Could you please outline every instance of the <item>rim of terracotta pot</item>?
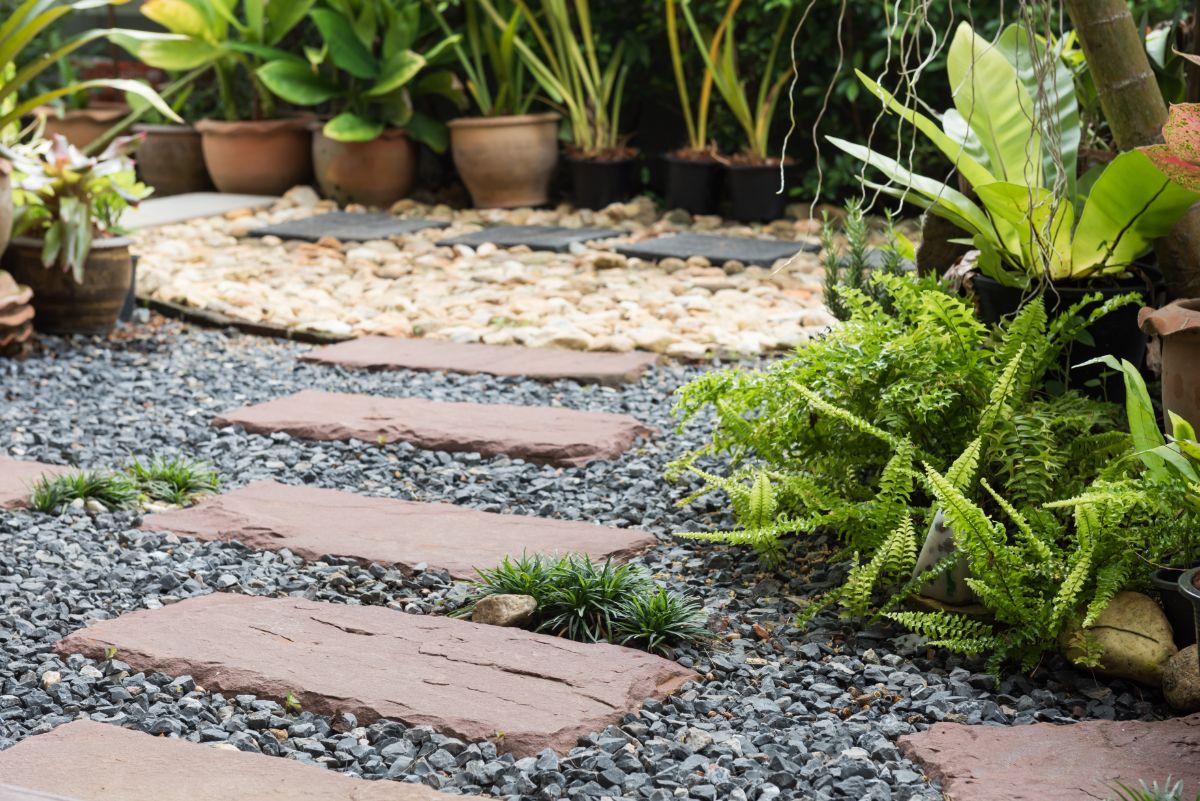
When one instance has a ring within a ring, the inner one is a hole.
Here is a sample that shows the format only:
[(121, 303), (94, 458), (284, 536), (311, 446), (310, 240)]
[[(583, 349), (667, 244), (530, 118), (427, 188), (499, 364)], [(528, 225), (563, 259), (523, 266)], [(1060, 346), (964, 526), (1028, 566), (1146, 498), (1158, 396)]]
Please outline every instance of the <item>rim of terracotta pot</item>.
[(383, 132), (375, 139), (358, 142), (341, 142), (325, 135), (323, 132), (324, 122), (320, 121), (315, 121), (310, 124), (310, 128), (316, 136), (328, 141), (336, 141), (343, 145), (368, 144), (381, 140), (387, 140), (391, 141), (407, 139), (411, 138), (406, 129), (400, 128), (385, 128)]
[(188, 124), (153, 124), (139, 123), (132, 126), (132, 131), (159, 134), (190, 134), (198, 132), (195, 126)]
[(1188, 298), (1174, 301), (1161, 308), (1144, 307), (1140, 310), (1138, 320), (1139, 326), (1143, 332), (1163, 337), (1184, 333), (1194, 334), (1200, 331), (1200, 298)]
[(67, 109), (60, 118), (57, 110), (50, 106), (39, 106), (33, 111), (35, 115), (57, 120), (76, 119), (85, 119), (95, 122), (106, 122), (118, 119), (130, 113), (129, 105), (120, 106), (78, 109)]
[(552, 111), (528, 114), (475, 117), (460, 117), (448, 121), (447, 126), (452, 129), (457, 128), (491, 128), (514, 127), (546, 122), (557, 122), (561, 120), (561, 115), (557, 112)]
[[(134, 242), (133, 238), (123, 236), (99, 237), (92, 239), (90, 250), (106, 250), (132, 246)], [(28, 247), (41, 247), (45, 240), (27, 236), (17, 236), (10, 241), (10, 245), (16, 245)]]
[(196, 130), (202, 133), (233, 134), (250, 133), (268, 133), (277, 131), (304, 130), (312, 124), (312, 117), (283, 117), (269, 120), (258, 120), (230, 121), (211, 119), (203, 119), (194, 124)]

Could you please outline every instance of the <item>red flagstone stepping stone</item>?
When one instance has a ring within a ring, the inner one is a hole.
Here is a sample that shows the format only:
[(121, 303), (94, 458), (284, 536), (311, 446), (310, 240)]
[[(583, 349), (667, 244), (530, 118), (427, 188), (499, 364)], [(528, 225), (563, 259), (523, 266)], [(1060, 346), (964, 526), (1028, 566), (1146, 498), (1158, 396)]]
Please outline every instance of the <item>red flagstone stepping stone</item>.
[(382, 717), (425, 726), (470, 741), (496, 739), (499, 749), (528, 756), (548, 747), (564, 751), (575, 745), (579, 736), (601, 730), (639, 707), (644, 698), (665, 696), (697, 675), (668, 659), (609, 644), (585, 644), (513, 628), (482, 625), (446, 617), (408, 614), (387, 608), (216, 593), (156, 609), (130, 613), (75, 632), (56, 645), (61, 654), (81, 653), (100, 659), (110, 646), (136, 670), (190, 676), (208, 690), (282, 699), (292, 692), (305, 709), (321, 714), (353, 713), (366, 725)]
[(252, 433), (286, 432), (299, 438), (325, 441), (355, 439), (373, 443), (405, 441), (424, 449), (457, 452), (476, 452), (486, 456), (505, 455), (534, 462), (581, 467), (593, 461), (616, 458), (630, 448), (637, 438), (657, 432), (627, 415), (578, 411), (552, 407), (446, 402), (305, 390), (287, 397), (230, 412), (213, 420), (216, 426), (237, 425)]
[(142, 529), (171, 532), (206, 540), (237, 540), (250, 548), (270, 550), (286, 548), (307, 560), (329, 555), (396, 565), (408, 572), (419, 563), (446, 570), (455, 578), (473, 578), (476, 568), (494, 567), (506, 556), (527, 553), (585, 553), (600, 560), (610, 556), (621, 560), (652, 546), (657, 540), (645, 531), (518, 515), (487, 513), (439, 503), (422, 503), (362, 496), (342, 491), (259, 481), (225, 494), (206, 498), (194, 506), (149, 516), (142, 524)]
[(14, 509), (28, 506), (33, 484), (42, 476), (48, 474), (60, 474), (69, 472), (71, 468), (59, 465), (54, 465), (31, 461), (15, 460), (0, 456), (0, 509)]
[(1184, 798), (1194, 798), (1200, 789), (1200, 714), (1184, 718), (1155, 722), (1090, 721), (1064, 725), (1045, 723), (1016, 726), (971, 726), (941, 722), (924, 732), (899, 738), (900, 752), (922, 766), (930, 779), (941, 779), (944, 795), (952, 801), (1095, 801), (1116, 796), (1111, 786), (1118, 781), (1135, 788), (1142, 782), (1185, 781)]
[(448, 801), (451, 797), (420, 785), (383, 781), (369, 781), (281, 758), (198, 744), (179, 739), (159, 737), (88, 720), (79, 720), (24, 740), (0, 754), (0, 778), (23, 788), (55, 795), (19, 794), (7, 797), (0, 787), (0, 801), (39, 801), (67, 796), (78, 801)]
[(657, 354), (636, 351), (626, 353), (584, 352), (559, 349), (460, 343), (440, 340), (369, 336), (317, 349), (300, 357), (302, 361), (347, 367), (373, 369), (403, 369), (503, 376), (519, 376), (539, 380), (571, 379), (580, 382), (614, 386), (639, 380), (646, 369), (657, 362)]

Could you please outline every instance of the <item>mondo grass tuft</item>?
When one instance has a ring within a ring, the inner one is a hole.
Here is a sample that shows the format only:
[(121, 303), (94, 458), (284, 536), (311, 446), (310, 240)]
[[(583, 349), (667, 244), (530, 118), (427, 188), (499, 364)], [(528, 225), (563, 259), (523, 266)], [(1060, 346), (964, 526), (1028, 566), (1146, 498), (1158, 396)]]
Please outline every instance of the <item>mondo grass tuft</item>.
[(479, 570), (470, 603), (453, 614), (462, 617), (470, 616), (476, 602), (485, 597), (500, 594), (530, 595), (538, 602), (533, 629), (582, 642), (609, 642), (638, 647), (657, 653), (667, 653), (671, 646), (683, 642), (703, 642), (713, 637), (707, 626), (707, 617), (701, 606), (677, 593), (658, 587), (644, 568), (612, 561), (594, 562), (584, 554), (556, 557), (523, 555), (518, 558), (507, 558), (496, 568)]
[(220, 481), (218, 473), (205, 462), (184, 457), (165, 457), (157, 456), (146, 462), (136, 459), (127, 466), (126, 472), (144, 495), (151, 499), (182, 506), (188, 504), (198, 496), (216, 493), (219, 489)]
[(139, 501), (141, 493), (136, 483), (129, 477), (121, 474), (98, 470), (77, 470), (66, 474), (42, 477), (34, 483), (30, 506), (35, 510), (44, 513), (54, 513), (76, 500), (95, 500), (110, 511), (130, 508)]
[[(1151, 786), (1142, 781), (1137, 789), (1120, 782), (1114, 783), (1113, 788), (1118, 794), (1109, 801), (1184, 801), (1184, 781), (1173, 782), (1169, 777), (1162, 787), (1155, 781)], [(1200, 790), (1195, 797), (1195, 801), (1200, 801)]]

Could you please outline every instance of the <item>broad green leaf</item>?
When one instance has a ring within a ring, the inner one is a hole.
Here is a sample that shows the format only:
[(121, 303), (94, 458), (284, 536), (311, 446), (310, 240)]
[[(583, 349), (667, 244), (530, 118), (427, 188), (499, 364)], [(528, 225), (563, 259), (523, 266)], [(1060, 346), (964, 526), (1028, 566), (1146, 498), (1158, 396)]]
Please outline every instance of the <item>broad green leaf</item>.
[(385, 130), (385, 124), (379, 120), (366, 118), (349, 112), (343, 112), (332, 119), (324, 126), (323, 131), (326, 136), (337, 141), (346, 142), (363, 142), (376, 140)]
[(194, 6), (184, 0), (148, 0), (142, 6), (142, 14), (165, 28), (172, 33), (202, 39), (214, 45), (218, 43), (210, 20)]
[(394, 91), (386, 96), (375, 99), (376, 104), (383, 113), (384, 118), (390, 127), (402, 128), (408, 125), (413, 115), (413, 109), (410, 96), (407, 90), (402, 88)]
[(1126, 360), (1118, 360), (1110, 355), (1105, 355), (1076, 366), (1083, 367), (1101, 364), (1122, 374), (1126, 393), (1126, 411), (1128, 424), (1138, 456), (1150, 472), (1160, 478), (1169, 478), (1170, 474), (1161, 456), (1154, 454), (1155, 449), (1165, 445), (1166, 441), (1159, 427), (1150, 396), (1140, 372), (1133, 364)]
[(1013, 183), (999, 182), (975, 188), (988, 213), (1013, 225), (1019, 237), (1023, 263), (1031, 278), (1044, 271), (1055, 281), (1070, 276), (1071, 241), (1074, 218), (1074, 206), (1065, 200), (1057, 198), (1050, 190)]
[(974, 131), (988, 154), (991, 171), (1001, 181), (1042, 186), (1042, 157), (1041, 138), (1030, 122), (1035, 112), (1032, 100), (1022, 84), (1016, 70), (999, 50), (977, 35), (965, 21), (959, 27), (949, 49), (947, 64), (955, 106)]
[(32, 112), (37, 108), (65, 95), (88, 89), (110, 89), (120, 92), (132, 94), (145, 100), (157, 111), (178, 124), (184, 121), (162, 99), (150, 86), (139, 81), (127, 79), (93, 79), (58, 88), (28, 99), (14, 107), (11, 111), (0, 114), (0, 129)]
[(169, 71), (186, 71), (209, 64), (221, 56), (220, 48), (201, 39), (174, 34), (134, 31), (122, 31), (109, 36), (111, 40), (148, 66)]
[(358, 38), (349, 20), (334, 10), (318, 8), (311, 12), (311, 16), (328, 46), (332, 59), (337, 66), (356, 77), (364, 79), (373, 79), (379, 75), (379, 66), (369, 50)]
[(315, 0), (269, 0), (264, 43), (273, 46), (278, 44), (291, 30), (297, 26), (313, 7)]
[(948, 109), (942, 116), (942, 127), (947, 136), (963, 149), (965, 153), (989, 170), (990, 180), (983, 182), (987, 184), (996, 180), (990, 171), (987, 153), (978, 138), (957, 109)]
[(444, 124), (430, 116), (420, 112), (414, 112), (406, 128), (410, 136), (416, 141), (424, 144), (437, 153), (444, 153), (448, 146), (448, 130)]
[(1200, 198), (1199, 194), (1173, 183), (1157, 168), (1146, 154), (1139, 151), (1127, 151), (1113, 160), (1095, 182), (1084, 206), (1072, 247), (1072, 277), (1082, 278), (1104, 272), (1120, 271), (1149, 249), (1154, 240), (1166, 236), (1186, 211)]
[(383, 65), (378, 80), (374, 86), (365, 93), (368, 97), (377, 97), (386, 95), (407, 84), (424, 68), (426, 62), (423, 56), (412, 51), (405, 50), (389, 55)]
[(320, 104), (340, 95), (341, 87), (319, 74), (306, 64), (289, 61), (272, 61), (258, 68), (256, 75), (271, 92), (287, 102), (307, 106)]
[(1189, 422), (1172, 410), (1168, 410), (1168, 414), (1172, 425), (1172, 431), (1173, 437), (1178, 440), (1196, 441), (1196, 432), (1194, 426)]
[(862, 83), (891, 110), (920, 131), (949, 158), (967, 182), (973, 186), (995, 182), (997, 177), (973, 157), (970, 147), (944, 132), (932, 119), (902, 104), (891, 94), (862, 72), (855, 70)]
[(423, 76), (416, 84), (416, 91), (419, 95), (434, 94), (441, 96), (451, 101), (460, 109), (465, 109), (468, 104), (468, 100), (460, 84), (457, 76), (449, 70), (439, 70)]

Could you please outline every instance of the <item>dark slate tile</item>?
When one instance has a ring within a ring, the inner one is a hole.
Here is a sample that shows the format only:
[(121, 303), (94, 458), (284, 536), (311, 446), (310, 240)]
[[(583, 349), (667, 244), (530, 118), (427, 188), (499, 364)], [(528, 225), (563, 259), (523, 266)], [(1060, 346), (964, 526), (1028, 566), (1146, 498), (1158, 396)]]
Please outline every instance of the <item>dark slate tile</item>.
[(252, 230), (250, 236), (263, 236), (272, 235), (285, 239), (293, 239), (314, 242), (325, 236), (333, 237), (343, 242), (377, 240), (428, 229), (445, 228), (449, 222), (435, 220), (398, 218), (384, 212), (372, 213), (357, 213), (337, 211), (282, 223)]
[(486, 228), (480, 231), (438, 241), (438, 246), (451, 246), (459, 244), (475, 247), (485, 243), (491, 243), (505, 248), (523, 245), (535, 250), (558, 252), (567, 252), (573, 243), (590, 241), (618, 236), (621, 232), (610, 229), (596, 228), (568, 228), (556, 226), (539, 226), (501, 225)]
[(778, 259), (790, 257), (800, 252), (819, 252), (820, 246), (812, 243), (693, 233), (681, 233), (662, 236), (618, 247), (616, 252), (649, 260), (657, 260), (670, 257), (686, 259), (692, 256), (703, 256), (717, 266), (732, 259), (745, 264), (770, 267)]

